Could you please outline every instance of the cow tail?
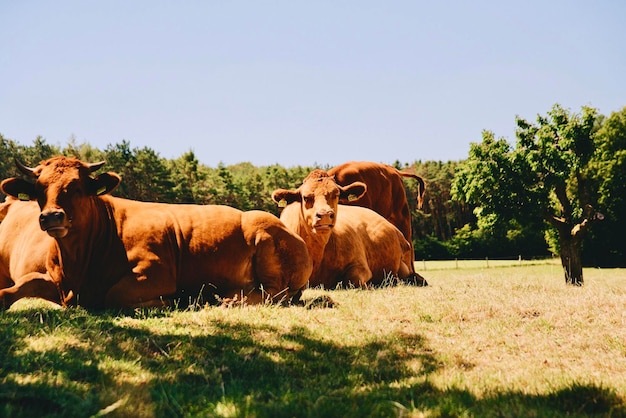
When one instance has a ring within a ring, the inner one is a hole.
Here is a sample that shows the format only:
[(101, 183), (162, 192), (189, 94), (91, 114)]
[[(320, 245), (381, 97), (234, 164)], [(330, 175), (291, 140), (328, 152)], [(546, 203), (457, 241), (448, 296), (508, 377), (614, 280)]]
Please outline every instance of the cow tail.
[(417, 209), (421, 209), (423, 205), (423, 200), (425, 192), (425, 183), (422, 177), (414, 174), (401, 171), (398, 170), (398, 174), (403, 177), (407, 177), (412, 178), (417, 181), (418, 185), (417, 198)]

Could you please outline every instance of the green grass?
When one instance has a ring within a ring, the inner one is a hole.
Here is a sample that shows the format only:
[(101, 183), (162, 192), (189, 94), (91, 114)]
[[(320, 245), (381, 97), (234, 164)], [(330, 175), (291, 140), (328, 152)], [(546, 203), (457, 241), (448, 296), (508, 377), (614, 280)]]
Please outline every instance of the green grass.
[(560, 259), (556, 258), (535, 259), (529, 260), (524, 259), (520, 260), (508, 259), (492, 259), (486, 258), (484, 259), (467, 259), (445, 260), (431, 260), (415, 261), (416, 268), (422, 271), (446, 269), (468, 269), (483, 268), (506, 267), (516, 267), (542, 265), (549, 265), (560, 266)]
[(92, 313), (81, 309), (56, 309), (41, 301), (22, 301), (0, 316), (0, 416), (97, 416), (176, 417), (181, 416), (262, 417), (406, 416), (413, 417), (509, 417), (530, 416), (543, 417), (626, 416), (626, 270), (585, 270), (585, 287), (566, 287), (559, 265), (530, 266), (427, 270), (424, 274), (431, 286), (424, 288), (401, 286), (370, 290), (305, 291), (304, 299), (328, 295), (337, 303), (334, 308), (275, 307), (213, 307), (183, 311), (139, 309), (129, 313), (109, 312)]

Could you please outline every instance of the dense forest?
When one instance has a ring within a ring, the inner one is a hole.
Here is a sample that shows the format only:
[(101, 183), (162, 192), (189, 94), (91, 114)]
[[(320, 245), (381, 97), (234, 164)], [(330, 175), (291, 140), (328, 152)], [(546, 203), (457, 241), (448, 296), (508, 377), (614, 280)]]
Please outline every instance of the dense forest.
[[(31, 145), (24, 145), (0, 135), (0, 179), (21, 175), (14, 165), (15, 157), (26, 165), (35, 166), (42, 160), (58, 154), (73, 156), (88, 162), (106, 161), (103, 171), (114, 171), (122, 176), (122, 183), (113, 195), (139, 200), (175, 203), (224, 204), (244, 210), (261, 209), (278, 215), (278, 209), (271, 199), (271, 192), (277, 188), (296, 188), (312, 169), (329, 167), (286, 167), (275, 165), (258, 167), (246, 162), (227, 166), (209, 167), (199, 162), (192, 150), (185, 152), (177, 159), (165, 159), (154, 149), (133, 147), (130, 141), (124, 140), (100, 150), (87, 143), (76, 144), (73, 140), (62, 146), (49, 144), (43, 137), (37, 137)], [(550, 223), (525, 216), (503, 216), (504, 222), (494, 222), (494, 217), (480, 216), (487, 205), (479, 199), (472, 199), (471, 194), (460, 192), (459, 178), (467, 178), (468, 164), (477, 159), (475, 155), (466, 161), (440, 161), (384, 162), (421, 176), (427, 182), (423, 209), (416, 209), (416, 186), (410, 178), (404, 181), (412, 212), (413, 236), (417, 260), (457, 258), (530, 258), (557, 255), (560, 248), (550, 238)], [(583, 259), (586, 266), (626, 266), (626, 220), (623, 215), (626, 211), (626, 108), (607, 117), (596, 115), (592, 129), (594, 149), (583, 174), (604, 219), (583, 237)], [(504, 146), (503, 155), (518, 158), (507, 143), (496, 142), (488, 134), (481, 145), (473, 143), (473, 147)], [(568, 180), (567, 188), (583, 181), (579, 170), (574, 178)], [(516, 213), (516, 209), (503, 204), (500, 210)], [(495, 181), (504, 181), (504, 174), (501, 180), (495, 174)]]

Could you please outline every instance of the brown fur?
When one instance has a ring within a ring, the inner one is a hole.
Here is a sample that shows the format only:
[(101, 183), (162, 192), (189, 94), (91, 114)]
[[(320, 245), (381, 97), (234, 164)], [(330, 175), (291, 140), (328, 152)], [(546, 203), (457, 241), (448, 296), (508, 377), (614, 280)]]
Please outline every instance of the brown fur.
[(280, 189), (273, 192), (272, 197), (280, 206), (285, 206), (280, 217), (288, 228), (302, 237), (306, 243), (313, 260), (313, 270), (310, 280), (311, 287), (321, 285), (327, 288), (333, 288), (340, 284), (358, 286), (365, 286), (369, 284), (380, 284), (390, 273), (403, 279), (411, 276), (407, 263), (411, 261), (410, 246), (399, 230), (380, 215), (369, 209), (338, 204), (358, 199), (366, 192), (365, 184), (357, 182), (344, 186), (337, 185), (333, 178), (321, 170), (315, 170), (306, 178), (301, 186), (295, 191)]
[[(402, 177), (414, 178), (418, 182), (417, 199), (417, 207), (421, 209), (425, 190), (425, 184), (422, 178), (414, 174), (400, 171), (389, 165), (372, 162), (359, 162), (351, 161), (329, 169), (328, 174), (334, 177), (337, 184), (344, 186), (358, 181), (367, 184), (367, 192), (361, 199), (345, 204), (370, 208), (385, 218), (400, 230), (411, 246), (411, 250), (413, 255), (412, 231), (410, 210)], [(410, 266), (412, 273), (416, 274), (416, 284), (427, 285), (426, 281), (415, 272), (413, 262)]]
[(0, 186), (5, 193), (15, 196), (22, 192), (39, 201), (42, 219), (41, 224), (53, 237), (46, 261), (46, 269), (51, 278), (59, 287), (67, 304), (79, 304), (87, 308), (161, 306), (173, 298), (190, 299), (202, 293), (228, 299), (246, 298), (248, 303), (297, 300), (310, 275), (312, 265), (304, 241), (288, 230), (274, 215), (259, 211), (243, 212), (230, 207), (217, 205), (180, 205), (134, 201), (106, 195), (118, 185), (120, 179), (115, 173), (105, 173), (93, 178), (89, 173), (102, 165), (92, 167), (74, 158), (56, 157), (42, 163), (30, 172), (37, 178), (36, 186), (21, 179), (6, 179)]
[(410, 211), (402, 177), (410, 177), (418, 181), (417, 207), (421, 208), (425, 189), (423, 179), (417, 175), (400, 171), (389, 165), (372, 162), (348, 162), (327, 170), (328, 174), (335, 177), (335, 181), (342, 186), (358, 181), (365, 183), (367, 187), (367, 194), (357, 201), (349, 204), (370, 208), (386, 218), (400, 230), (409, 242), (412, 238)]
[(40, 229), (38, 221), (39, 207), (35, 202), (23, 202), (8, 196), (6, 201), (0, 205), (0, 290), (0, 303), (8, 307), (18, 299), (24, 297), (41, 297), (57, 303), (61, 303), (59, 290), (52, 280), (46, 273), (46, 261), (47, 253), (53, 239)]

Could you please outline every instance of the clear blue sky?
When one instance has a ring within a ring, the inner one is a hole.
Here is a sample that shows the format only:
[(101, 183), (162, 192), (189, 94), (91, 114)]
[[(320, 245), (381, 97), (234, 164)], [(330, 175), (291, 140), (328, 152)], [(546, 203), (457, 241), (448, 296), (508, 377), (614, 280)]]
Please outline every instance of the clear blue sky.
[(0, 2), (0, 134), (28, 146), (40, 134), (50, 144), (65, 146), (72, 137), (102, 149), (126, 139), (136, 148), (148, 146), (166, 158), (175, 158), (192, 149), (201, 162), (210, 166), (247, 162), (261, 166), (276, 163), (286, 166), (339, 163), (350, 160), (394, 161), (459, 160), (467, 157), (470, 142), (480, 142), (482, 129), (514, 141), (515, 115), (532, 120), (558, 103), (576, 112), (588, 104), (607, 116), (626, 107), (626, 2), (622, 0), (577, 1), (340, 1), (235, 1), (85, 0), (67, 1), (9, 0)]

